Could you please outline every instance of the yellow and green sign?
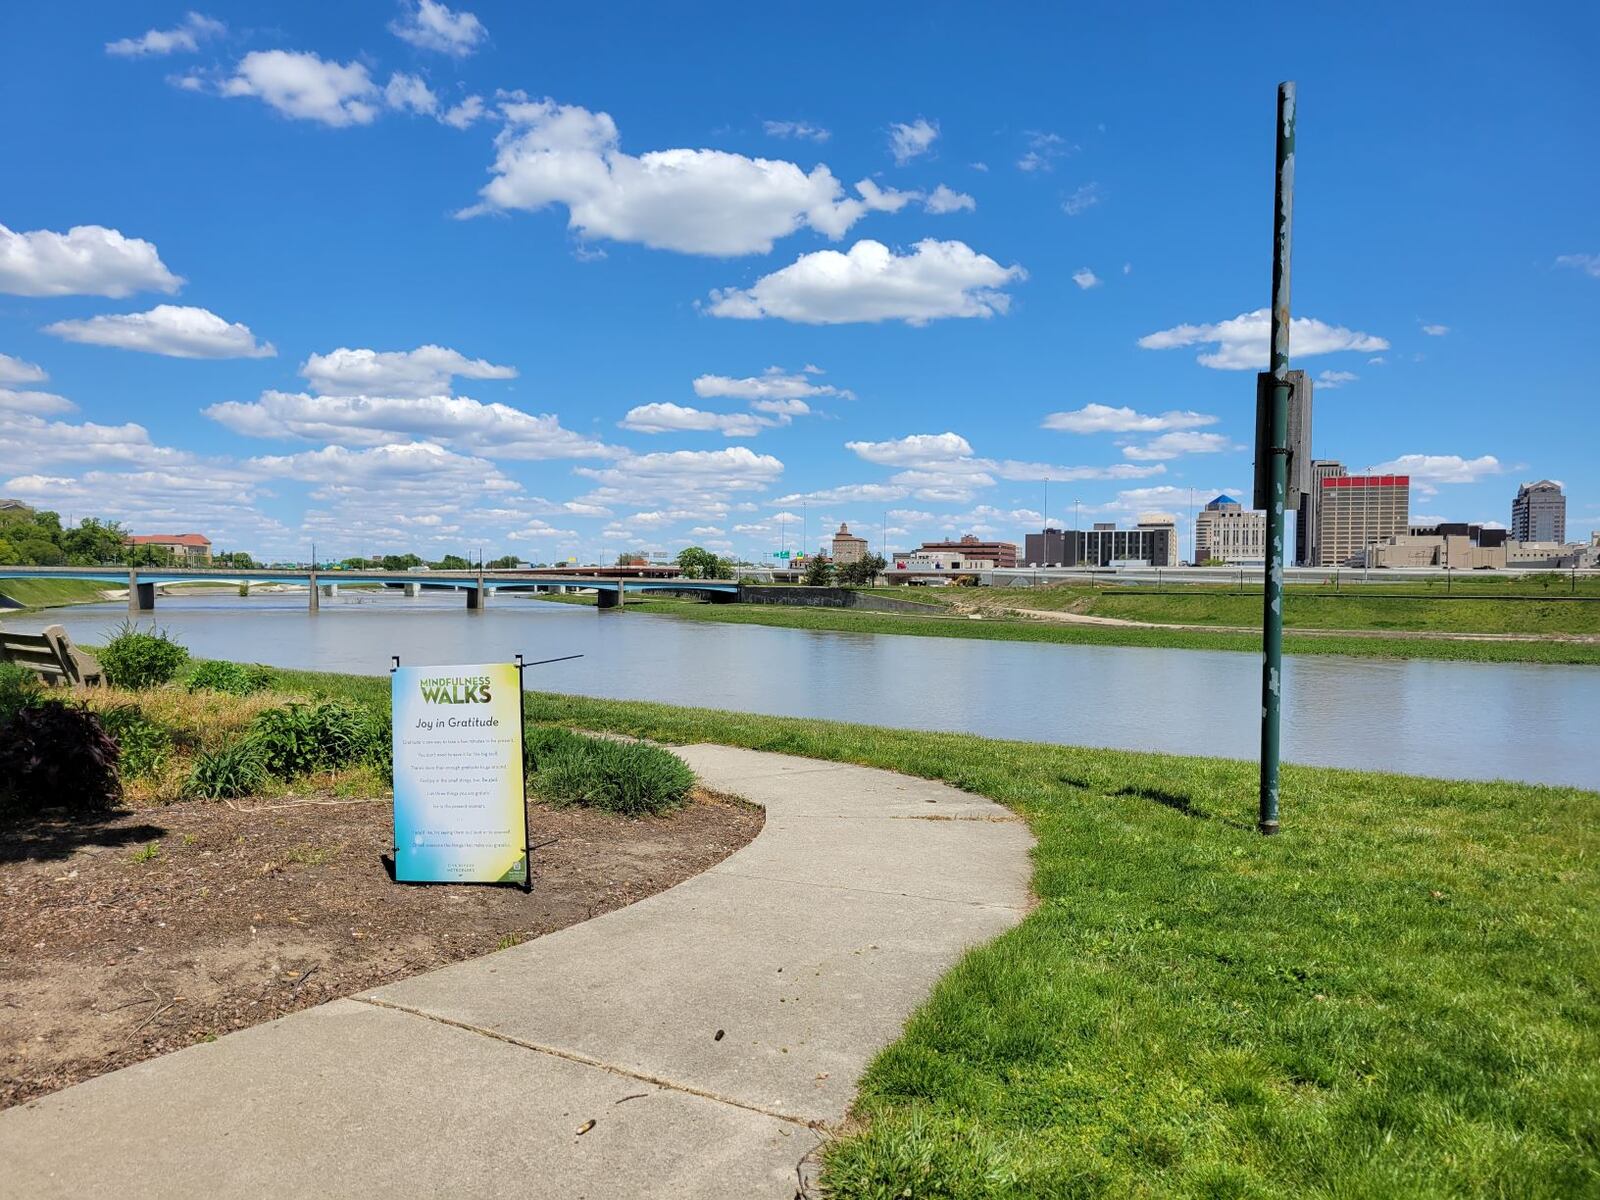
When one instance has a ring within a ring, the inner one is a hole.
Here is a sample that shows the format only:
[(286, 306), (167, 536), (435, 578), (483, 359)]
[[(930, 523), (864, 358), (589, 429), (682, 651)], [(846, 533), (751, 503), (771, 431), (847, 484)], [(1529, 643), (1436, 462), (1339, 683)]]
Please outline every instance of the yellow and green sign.
[(501, 882), (527, 885), (529, 872), (522, 750), (520, 673), (515, 663), (461, 666), (397, 667), (392, 674), (394, 783), (395, 878), (403, 882)]

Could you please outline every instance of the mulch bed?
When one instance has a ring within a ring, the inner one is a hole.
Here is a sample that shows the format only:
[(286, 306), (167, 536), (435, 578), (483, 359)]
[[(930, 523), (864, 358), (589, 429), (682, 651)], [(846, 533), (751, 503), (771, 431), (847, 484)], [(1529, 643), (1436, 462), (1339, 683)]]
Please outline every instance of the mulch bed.
[(45, 817), (0, 824), (0, 1109), (118, 1068), (320, 1003), (563, 928), (659, 892), (715, 864), (754, 837), (764, 821), (760, 809), (701, 793), (693, 804), (669, 816), (632, 820), (584, 809), (529, 808), (535, 851), (533, 894), (508, 887), (396, 885), (383, 867), (392, 836), (390, 802), (308, 799), (264, 806), (187, 803), (91, 818)]

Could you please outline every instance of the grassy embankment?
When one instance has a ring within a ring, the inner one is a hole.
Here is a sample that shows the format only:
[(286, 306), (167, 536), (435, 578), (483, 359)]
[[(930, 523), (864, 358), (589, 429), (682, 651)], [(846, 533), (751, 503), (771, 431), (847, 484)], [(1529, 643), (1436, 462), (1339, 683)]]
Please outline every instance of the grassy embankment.
[[(852, 1127), (828, 1148), (826, 1180), (836, 1197), (1301, 1196), (1571, 1196), (1600, 1194), (1600, 796), (1571, 789), (1455, 782), (1292, 766), (1284, 768), (1284, 834), (1269, 841), (1253, 833), (1254, 768), (1247, 763), (999, 741), (530, 692), (529, 719), (684, 743), (702, 740), (876, 766), (939, 779), (991, 797), (1025, 817), (1037, 838), (1033, 885), (1040, 904), (1020, 927), (964, 958), (866, 1074)], [(283, 672), (283, 685), (382, 703), (388, 680)]]
[[(100, 601), (104, 599), (103, 592), (114, 585), (96, 581), (73, 579), (10, 579), (0, 581), (0, 595), (26, 608), (39, 608)], [(0, 609), (1, 615), (7, 610)]]
[[(694, 620), (851, 632), (1075, 644), (1260, 652), (1259, 633), (1073, 624), (1023, 616), (994, 616), (976, 620), (942, 610), (932, 615), (891, 613), (794, 606), (711, 604), (682, 600), (636, 600), (629, 596), (627, 610)], [(1409, 658), (1497, 662), (1526, 662), (1600, 665), (1600, 643), (1557, 641), (1493, 641), (1428, 638), (1345, 636), (1291, 632), (1285, 635), (1285, 652), (1297, 655), (1334, 654), (1384, 658)], [(1002, 600), (1006, 604), (1017, 603), (1009, 591)], [(1255, 621), (1260, 619), (1258, 597)]]

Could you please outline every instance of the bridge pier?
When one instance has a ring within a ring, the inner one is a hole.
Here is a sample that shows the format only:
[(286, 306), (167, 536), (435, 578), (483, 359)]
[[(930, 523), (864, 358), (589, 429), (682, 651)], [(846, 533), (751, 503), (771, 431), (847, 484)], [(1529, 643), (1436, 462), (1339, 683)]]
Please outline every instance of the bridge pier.
[(488, 597), (482, 589), (472, 588), (464, 588), (467, 610), (473, 612), (480, 611), (486, 605)]
[(156, 583), (142, 583), (138, 581), (137, 571), (130, 571), (128, 589), (128, 610), (131, 616), (136, 616), (140, 613), (155, 610)]
[(337, 583), (320, 585), (321, 596), (328, 598), (336, 598), (339, 593), (339, 586)]
[(315, 572), (313, 569), (308, 576), (308, 612), (317, 614), (320, 610), (319, 591)]
[(408, 598), (415, 598), (419, 596), (421, 591), (421, 585), (416, 583), (408, 582), (403, 585), (404, 595)]
[(623, 586), (619, 579), (615, 589), (597, 589), (597, 606), (599, 610), (620, 609), (625, 606), (625, 596)]

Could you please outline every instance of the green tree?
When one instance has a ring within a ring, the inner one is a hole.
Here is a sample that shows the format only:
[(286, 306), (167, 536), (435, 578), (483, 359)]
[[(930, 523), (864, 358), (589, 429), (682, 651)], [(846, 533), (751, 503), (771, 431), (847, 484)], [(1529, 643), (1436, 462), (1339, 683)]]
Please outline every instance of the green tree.
[(126, 533), (119, 522), (103, 522), (94, 518), (84, 518), (75, 529), (65, 531), (61, 536), (61, 547), (71, 565), (97, 565), (117, 563), (124, 559), (126, 548)]
[(420, 557), (411, 553), (401, 555), (384, 555), (381, 561), (381, 565), (383, 569), (392, 571), (405, 570), (424, 565)]
[(816, 555), (807, 558), (801, 582), (806, 586), (818, 587), (831, 586), (834, 581), (835, 568), (833, 563), (824, 556)]
[(432, 565), (437, 569), (444, 570), (454, 570), (458, 571), (471, 569), (472, 564), (464, 557), (456, 554), (447, 554), (440, 560)]
[(170, 566), (172, 557), (171, 551), (167, 548), (146, 544), (127, 546), (126, 555), (126, 562), (132, 566)]
[(485, 565), (492, 569), (511, 569), (516, 567), (521, 560), (515, 555), (506, 555), (492, 560)]
[(684, 576), (691, 579), (707, 579), (722, 578), (731, 571), (731, 565), (710, 551), (698, 546), (684, 548), (678, 555), (676, 561)]
[(648, 557), (642, 552), (623, 552), (617, 556), (616, 565), (621, 566), (642, 566), (648, 564)]
[(846, 586), (870, 586), (886, 565), (886, 561), (880, 556), (870, 553), (857, 560), (847, 564), (841, 564), (837, 569), (837, 579), (840, 584)]
[(253, 569), (258, 565), (248, 552), (239, 551), (217, 553), (213, 557), (213, 565), (238, 569)]

